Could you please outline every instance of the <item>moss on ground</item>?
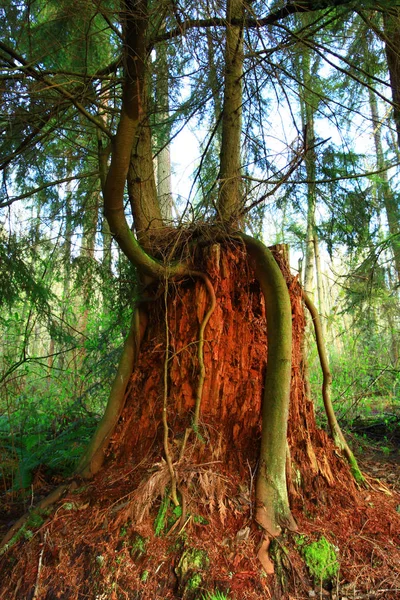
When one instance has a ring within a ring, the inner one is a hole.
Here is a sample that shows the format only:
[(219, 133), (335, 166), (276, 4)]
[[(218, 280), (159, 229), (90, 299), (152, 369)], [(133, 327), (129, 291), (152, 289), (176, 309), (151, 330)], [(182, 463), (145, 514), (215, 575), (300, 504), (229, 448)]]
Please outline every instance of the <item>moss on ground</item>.
[(335, 547), (323, 536), (317, 541), (308, 542), (306, 536), (299, 536), (296, 543), (311, 575), (316, 583), (326, 583), (335, 578), (339, 571), (339, 563)]

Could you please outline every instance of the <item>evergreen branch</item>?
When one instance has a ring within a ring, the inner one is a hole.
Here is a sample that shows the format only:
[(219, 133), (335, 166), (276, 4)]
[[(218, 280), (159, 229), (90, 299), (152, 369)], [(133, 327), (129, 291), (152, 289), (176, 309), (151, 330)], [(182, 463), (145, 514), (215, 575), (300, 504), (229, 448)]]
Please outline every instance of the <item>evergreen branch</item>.
[[(358, 179), (371, 176), (380, 174), (398, 166), (400, 166), (400, 162), (396, 162), (396, 163), (389, 165), (377, 170), (361, 173), (351, 174), (347, 175), (343, 175), (339, 177), (334, 178), (318, 179), (312, 180), (308, 179), (300, 180), (285, 180), (284, 184), (285, 183), (293, 185), (312, 184), (320, 184), (333, 183), (344, 180)], [(256, 178), (249, 176), (242, 176), (242, 178), (251, 181), (258, 183), (267, 183), (273, 185), (281, 184), (282, 180), (276, 180)]]
[[(298, 2), (289, 2), (283, 7), (262, 18), (232, 18), (228, 20), (221, 17), (213, 17), (201, 19), (188, 19), (180, 23), (179, 26), (153, 38), (152, 45), (159, 42), (166, 41), (185, 35), (188, 30), (215, 27), (242, 26), (246, 28), (251, 28), (256, 29), (275, 24), (291, 15), (333, 8), (346, 7), (353, 11), (358, 3), (353, 0), (305, 0)], [(370, 5), (370, 2), (368, 0), (361, 2), (367, 9)], [(383, 11), (387, 9), (378, 6), (374, 9)]]
[(44, 184), (20, 195), (9, 198), (7, 201), (0, 201), (0, 209), (9, 206), (15, 202), (32, 196), (47, 188), (64, 183), (85, 178), (97, 176), (99, 174), (98, 171), (91, 171), (93, 172), (79, 174), (72, 176), (52, 181), (52, 182)]
[(43, 128), (49, 123), (52, 118), (56, 116), (59, 110), (60, 106), (55, 106), (45, 117), (40, 125), (33, 124), (34, 130), (23, 139), (17, 148), (0, 163), (0, 171), (5, 169), (14, 159), (33, 144), (37, 144), (41, 141), (47, 138), (50, 134), (56, 130), (59, 124), (50, 128), (49, 130), (43, 132)]
[(74, 94), (66, 90), (64, 86), (49, 79), (36, 69), (14, 50), (1, 41), (0, 42), (0, 49), (4, 51), (11, 59), (19, 62), (21, 66), (14, 65), (17, 69), (22, 71), (30, 76), (35, 80), (43, 83), (51, 89), (53, 89), (62, 96), (69, 100), (75, 107), (78, 111), (97, 127), (101, 129), (108, 137), (112, 138), (112, 134), (102, 121), (98, 119), (86, 110), (86, 109), (80, 102), (76, 100)]

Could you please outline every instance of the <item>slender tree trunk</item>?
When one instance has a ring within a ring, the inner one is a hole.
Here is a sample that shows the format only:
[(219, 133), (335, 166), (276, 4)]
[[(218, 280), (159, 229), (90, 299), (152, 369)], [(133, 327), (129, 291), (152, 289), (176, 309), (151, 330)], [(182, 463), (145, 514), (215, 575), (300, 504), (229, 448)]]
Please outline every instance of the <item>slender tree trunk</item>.
[(393, 113), (396, 126), (399, 147), (400, 145), (400, 55), (399, 51), (400, 45), (400, 9), (396, 7), (392, 7), (389, 11), (384, 11), (384, 31), (386, 39), (385, 44), (385, 48), (390, 78), (392, 97), (394, 104), (394, 108)]
[(242, 196), (240, 143), (242, 126), (242, 85), (243, 63), (243, 27), (230, 25), (229, 21), (233, 18), (242, 18), (244, 14), (243, 0), (227, 0), (227, 19), (225, 57), (224, 91), (220, 164), (220, 182), (218, 207), (222, 220), (228, 222), (233, 221), (238, 218), (238, 214), (242, 201)]
[(376, 97), (372, 90), (369, 88), (369, 98), (372, 120), (374, 129), (373, 134), (376, 156), (377, 168), (382, 171), (379, 176), (379, 182), (377, 186), (377, 191), (378, 199), (384, 205), (390, 236), (390, 244), (393, 254), (397, 278), (400, 285), (400, 210), (396, 199), (394, 195), (387, 177), (386, 164), (381, 137), (381, 124)]
[[(73, 227), (72, 220), (72, 193), (71, 184), (69, 181), (66, 186), (65, 215), (63, 254), (63, 268), (64, 266), (63, 280), (61, 318), (64, 323), (68, 323), (69, 317), (69, 313), (71, 309), (71, 262), (72, 240)], [(65, 353), (61, 353), (59, 361), (61, 371), (65, 368), (66, 362), (66, 358)]]
[(157, 48), (155, 67), (156, 73), (156, 84), (155, 88), (156, 98), (155, 105), (156, 103), (157, 143), (156, 169), (157, 177), (157, 191), (162, 217), (165, 222), (170, 222), (172, 218), (172, 198), (171, 175), (171, 166), (170, 145), (171, 127), (169, 123), (169, 68), (166, 44), (160, 44)]
[[(206, 33), (207, 39), (208, 60), (209, 64), (208, 79), (209, 86), (213, 97), (214, 121), (216, 123), (220, 122), (222, 113), (222, 106), (220, 90), (220, 79), (218, 75), (218, 70), (215, 58), (215, 42), (213, 39), (211, 31), (207, 29)], [(216, 149), (219, 155), (221, 151), (221, 142), (222, 130), (220, 124), (217, 128), (215, 137), (216, 139)]]
[[(306, 46), (302, 51), (302, 55), (299, 62), (300, 78), (304, 83), (300, 96), (300, 104), (303, 130), (305, 138), (306, 151), (305, 160), (307, 184), (307, 217), (306, 240), (305, 266), (304, 285), (305, 291), (313, 297), (315, 290), (315, 259), (316, 249), (314, 239), (316, 228), (315, 216), (316, 206), (316, 186), (315, 182), (316, 174), (316, 155), (313, 147), (315, 144), (315, 138), (314, 121), (317, 103), (318, 101), (312, 91), (312, 82), (311, 50)], [(303, 16), (302, 22), (307, 21), (308, 16)]]
[[(316, 274), (316, 282), (319, 314), (321, 317), (326, 314), (325, 298), (323, 282), (323, 273), (321, 263), (320, 251), (318, 235), (314, 231), (314, 247)], [(325, 338), (325, 322), (322, 318), (321, 322), (321, 326), (324, 338)]]

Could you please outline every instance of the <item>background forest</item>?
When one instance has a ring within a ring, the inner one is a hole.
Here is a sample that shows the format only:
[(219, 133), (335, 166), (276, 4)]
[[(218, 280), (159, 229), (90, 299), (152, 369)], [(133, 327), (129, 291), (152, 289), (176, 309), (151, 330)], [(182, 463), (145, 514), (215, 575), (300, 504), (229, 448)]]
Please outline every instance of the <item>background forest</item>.
[[(124, 65), (120, 54), (124, 31), (114, 1), (4, 1), (0, 10), (0, 127), (1, 131), (0, 264), (0, 482), (3, 493), (17, 503), (21, 489), (28, 492), (24, 499), (29, 505), (35, 482), (46, 479), (55, 482), (72, 472), (103, 414), (135, 303), (138, 274), (115, 242), (103, 213), (102, 192), (120, 108)], [(388, 456), (395, 450), (399, 437), (400, 375), (400, 207), (400, 9), (395, 2), (362, 2), (359, 8), (345, 1), (288, 3), (277, 1), (244, 4), (249, 26), (244, 28), (241, 148), (241, 194), (247, 200), (241, 218), (246, 231), (267, 245), (289, 244), (291, 268), (319, 310), (333, 379), (332, 400), (339, 421), (360, 453), (373, 442)], [(222, 130), (226, 3), (161, 1), (149, 3), (151, 43), (148, 48), (150, 71), (146, 76), (151, 139), (158, 197), (165, 222), (174, 227), (207, 224), (217, 212)], [(309, 364), (310, 389), (320, 425), (326, 426), (321, 397), (321, 371), (310, 322), (305, 341)], [(262, 17), (286, 10), (287, 18), (271, 23)]]

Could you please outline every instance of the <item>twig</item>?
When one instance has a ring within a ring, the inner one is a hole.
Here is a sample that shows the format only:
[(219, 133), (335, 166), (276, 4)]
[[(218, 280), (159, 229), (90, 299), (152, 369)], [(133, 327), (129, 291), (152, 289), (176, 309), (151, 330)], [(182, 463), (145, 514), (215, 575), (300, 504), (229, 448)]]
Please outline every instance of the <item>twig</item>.
[(197, 431), (199, 420), (201, 401), (205, 378), (205, 369), (203, 352), (204, 344), (204, 332), (211, 316), (215, 309), (216, 303), (216, 298), (214, 289), (210, 280), (207, 275), (198, 272), (198, 276), (204, 280), (211, 302), (211, 304), (201, 324), (199, 332), (198, 359), (200, 367), (200, 372), (196, 396), (196, 400), (193, 424), (193, 429)]
[(33, 600), (37, 600), (35, 599), (39, 598), (38, 592), (39, 594), (39, 586), (40, 576), (43, 564), (43, 556), (45, 548), (46, 541), (47, 535), (47, 530), (44, 534), (44, 538), (42, 548), (39, 557), (37, 576), (36, 579), (34, 593), (32, 599)]

